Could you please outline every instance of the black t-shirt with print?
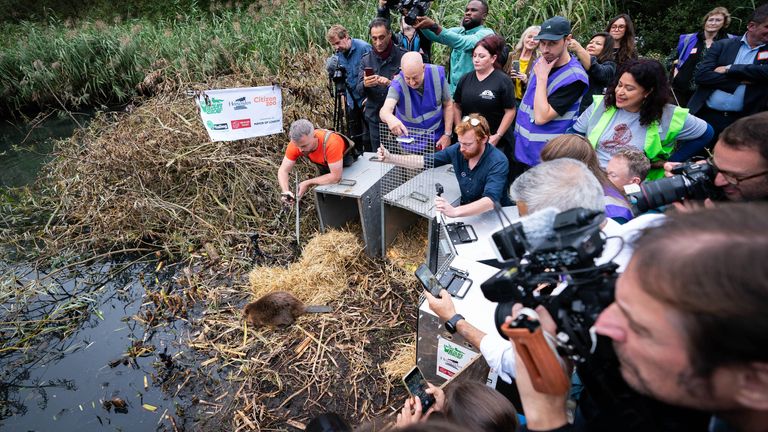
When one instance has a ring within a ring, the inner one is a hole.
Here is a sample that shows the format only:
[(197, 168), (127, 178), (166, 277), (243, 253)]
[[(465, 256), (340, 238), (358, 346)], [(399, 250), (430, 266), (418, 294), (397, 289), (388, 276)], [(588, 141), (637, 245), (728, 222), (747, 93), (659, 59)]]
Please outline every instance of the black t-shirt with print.
[(489, 124), (491, 134), (495, 134), (502, 120), (505, 108), (515, 108), (515, 100), (514, 85), (512, 79), (501, 70), (496, 69), (482, 81), (478, 81), (475, 71), (468, 72), (459, 81), (454, 96), (454, 101), (461, 106), (462, 115), (476, 113), (485, 117)]

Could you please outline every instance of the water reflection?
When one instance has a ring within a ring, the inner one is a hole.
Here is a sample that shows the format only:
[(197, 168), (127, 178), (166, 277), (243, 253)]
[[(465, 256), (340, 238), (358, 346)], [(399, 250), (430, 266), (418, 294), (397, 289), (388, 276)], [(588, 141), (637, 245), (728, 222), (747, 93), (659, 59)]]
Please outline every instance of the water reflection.
[(16, 187), (30, 184), (34, 181), (41, 166), (50, 159), (53, 148), (53, 140), (69, 137), (78, 128), (78, 124), (85, 126), (91, 117), (92, 113), (71, 113), (71, 115), (55, 113), (51, 113), (29, 123), (18, 120), (3, 119), (0, 123), (0, 187)]
[[(21, 305), (19, 300), (3, 296), (0, 332), (4, 333), (2, 349), (19, 346), (14, 321), (49, 319), (50, 332), (30, 348), (0, 354), (0, 430), (155, 430), (165, 423), (165, 413), (175, 415), (176, 406), (187, 405), (190, 401), (163, 392), (161, 384), (177, 365), (168, 359), (182, 354), (183, 348), (179, 343), (179, 333), (188, 331), (185, 322), (170, 323), (147, 332), (133, 317), (140, 313), (147, 286), (142, 280), (156, 280), (152, 264), (126, 266), (114, 263), (94, 265), (77, 271), (48, 278), (43, 274), (21, 266), (7, 266), (0, 262), (2, 273), (15, 272), (22, 283), (33, 283), (37, 280), (46, 281), (36, 286), (39, 295)], [(125, 353), (138, 343), (154, 348), (144, 355), (129, 357)], [(78, 306), (62, 312), (61, 308), (70, 308), (62, 299), (68, 295), (78, 299)], [(78, 325), (59, 325), (64, 319), (74, 317)], [(25, 307), (24, 314), (5, 313), (14, 308)], [(1, 283), (0, 290), (13, 289)], [(148, 410), (145, 404), (157, 409)]]

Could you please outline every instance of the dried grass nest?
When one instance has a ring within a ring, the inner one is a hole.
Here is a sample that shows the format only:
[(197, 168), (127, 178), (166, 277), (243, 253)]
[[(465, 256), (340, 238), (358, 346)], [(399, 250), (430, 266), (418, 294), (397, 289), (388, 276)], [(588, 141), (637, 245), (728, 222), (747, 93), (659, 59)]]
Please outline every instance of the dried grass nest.
[(348, 275), (363, 272), (364, 266), (363, 247), (356, 234), (340, 231), (330, 231), (324, 234), (315, 236), (304, 247), (300, 260), (287, 267), (258, 266), (249, 273), (250, 287), (255, 299), (276, 291), (288, 291), (306, 304), (325, 304), (336, 300), (347, 287)]

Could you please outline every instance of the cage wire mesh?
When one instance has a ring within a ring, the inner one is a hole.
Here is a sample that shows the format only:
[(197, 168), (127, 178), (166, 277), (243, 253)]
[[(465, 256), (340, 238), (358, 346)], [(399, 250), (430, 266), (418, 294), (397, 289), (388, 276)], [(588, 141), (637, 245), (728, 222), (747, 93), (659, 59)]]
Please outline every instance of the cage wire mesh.
[(446, 228), (446, 221), (438, 215), (433, 222), (435, 224), (437, 233), (437, 241), (435, 246), (430, 245), (433, 249), (432, 251), (434, 254), (436, 261), (436, 269), (435, 274), (441, 275), (446, 270), (447, 270), (456, 254), (456, 252)]
[[(433, 158), (426, 158), (423, 168), (416, 169), (396, 167), (386, 174), (382, 173), (381, 194), (384, 203), (402, 208), (430, 219), (434, 216), (434, 198), (436, 194), (433, 168), (434, 168)], [(411, 155), (417, 157), (434, 153), (435, 146), (434, 133), (426, 129), (408, 128), (409, 135), (404, 137), (396, 137), (389, 130), (385, 122), (380, 123), (380, 144), (393, 155)]]

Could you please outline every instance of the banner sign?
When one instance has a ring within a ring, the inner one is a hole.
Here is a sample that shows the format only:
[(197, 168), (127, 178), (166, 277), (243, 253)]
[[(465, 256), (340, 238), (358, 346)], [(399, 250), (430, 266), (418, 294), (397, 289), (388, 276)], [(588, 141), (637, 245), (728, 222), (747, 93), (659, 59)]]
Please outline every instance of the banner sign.
[(274, 134), (283, 133), (282, 102), (281, 90), (279, 86), (262, 86), (264, 87), (236, 88), (205, 91), (203, 95), (196, 97), (202, 121), (212, 141), (230, 141)]
[(438, 337), (437, 359), (436, 370), (436, 375), (446, 379), (450, 379), (458, 372), (473, 360), (479, 354), (466, 348), (461, 345), (452, 342), (442, 337)]

